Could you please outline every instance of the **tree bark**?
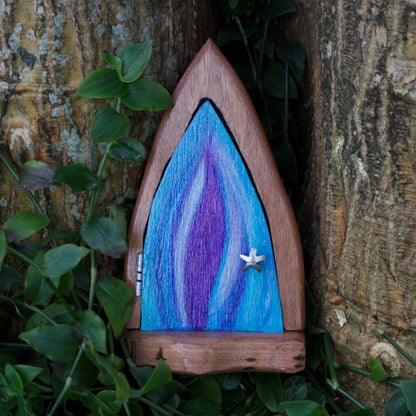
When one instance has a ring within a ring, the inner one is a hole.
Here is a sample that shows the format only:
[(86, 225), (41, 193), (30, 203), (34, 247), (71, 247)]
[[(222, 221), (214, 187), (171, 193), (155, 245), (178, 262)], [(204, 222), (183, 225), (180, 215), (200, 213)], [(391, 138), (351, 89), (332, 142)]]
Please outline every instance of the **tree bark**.
[[(7, 0), (0, 3), (0, 119), (1, 151), (16, 169), (30, 159), (41, 160), (51, 165), (83, 162), (94, 168), (102, 155), (91, 147), (89, 135), (92, 120), (99, 108), (109, 104), (102, 100), (91, 100), (75, 97), (76, 88), (87, 73), (106, 65), (102, 57), (102, 52), (115, 53), (128, 44), (140, 42), (149, 38), (153, 39), (153, 52), (151, 61), (143, 77), (159, 82), (171, 91), (193, 57), (205, 41), (213, 32), (213, 9), (210, 1), (151, 0), (135, 1), (52, 0), (28, 1)], [(55, 226), (77, 229), (86, 215), (86, 193), (75, 194), (66, 186), (55, 186), (36, 193)], [(122, 195), (133, 202), (142, 169), (110, 160), (104, 198), (107, 203)], [(0, 186), (0, 217), (3, 223), (12, 213), (31, 206), (23, 192), (15, 189), (13, 180), (0, 162), (1, 181)], [(130, 112), (131, 126), (130, 136), (138, 139), (149, 149), (160, 117), (158, 113), (147, 112), (137, 115)]]
[[(335, 348), (336, 358), (341, 363), (365, 368), (370, 357), (380, 358), (389, 376), (415, 377), (416, 371), (390, 345), (372, 332), (375, 324), (384, 330), (415, 356), (416, 326), (415, 278), (416, 272), (416, 140), (416, 5), (414, 1), (398, 0), (337, 0), (329, 2), (297, 0), (298, 12), (290, 23), (292, 36), (301, 41), (306, 49), (308, 70), (304, 83), (305, 108), (311, 116), (308, 170), (305, 181), (301, 226), (309, 275), (318, 309), (320, 325), (329, 331)], [(349, 391), (380, 414), (388, 396), (386, 386), (340, 372), (340, 376)]]

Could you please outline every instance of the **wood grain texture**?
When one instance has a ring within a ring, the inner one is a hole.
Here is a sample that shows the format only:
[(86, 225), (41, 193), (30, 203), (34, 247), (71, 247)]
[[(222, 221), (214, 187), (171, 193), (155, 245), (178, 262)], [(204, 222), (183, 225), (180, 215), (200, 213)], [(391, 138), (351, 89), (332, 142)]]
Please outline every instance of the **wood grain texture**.
[(173, 372), (185, 374), (207, 374), (229, 372), (266, 371), (292, 373), (300, 371), (305, 367), (305, 345), (304, 334), (300, 332), (287, 332), (279, 334), (226, 332), (196, 331), (191, 332), (177, 331), (154, 332), (146, 331), (130, 331), (128, 337), (128, 344), (137, 365), (155, 365), (159, 359), (164, 359), (171, 368)]
[[(175, 149), (182, 137), (191, 118), (201, 99), (206, 98), (212, 99), (222, 113), (233, 135), (250, 172), (266, 211), (272, 236), (272, 242), (277, 268), (284, 326), (285, 330), (300, 330), (304, 328), (304, 277), (301, 245), (295, 218), (258, 118), (248, 95), (237, 75), (212, 41), (208, 40), (182, 78), (173, 95), (175, 105), (170, 111), (166, 112), (161, 122), (147, 165), (137, 200), (129, 232), (128, 243), (129, 249), (125, 264), (125, 277), (130, 286), (135, 290), (136, 259), (138, 253), (143, 251), (143, 239), (153, 198), (165, 168)], [(140, 297), (138, 297), (132, 319), (129, 324), (129, 328), (140, 328)]]
[[(308, 72), (304, 82), (304, 101), (310, 112), (310, 134), (304, 134), (310, 144), (309, 164), (303, 187), (303, 207), (300, 213), (300, 226), (303, 237), (309, 281), (313, 290), (320, 325), (330, 332), (337, 361), (364, 369), (370, 358), (379, 358), (390, 377), (415, 379), (416, 371), (394, 348), (373, 332), (374, 324), (388, 332), (403, 348), (415, 356), (416, 334), (416, 261), (416, 139), (416, 5), (414, 1), (375, 1), (369, 0), (320, 2), (297, 0), (298, 12), (291, 17), (292, 36), (303, 44), (306, 50)], [(390, 395), (391, 387), (341, 370), (338, 380), (353, 396), (372, 409), (378, 415), (384, 414), (385, 399)]]

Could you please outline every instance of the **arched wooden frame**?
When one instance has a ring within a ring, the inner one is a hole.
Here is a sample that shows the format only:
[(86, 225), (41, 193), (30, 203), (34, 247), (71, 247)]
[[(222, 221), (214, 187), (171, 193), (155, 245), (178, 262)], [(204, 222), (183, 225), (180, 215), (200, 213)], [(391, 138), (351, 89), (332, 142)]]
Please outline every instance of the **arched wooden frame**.
[(193, 374), (203, 374), (230, 371), (266, 371), (295, 372), (304, 368), (305, 352), (303, 328), (305, 323), (304, 294), (304, 271), (300, 239), (294, 215), (261, 125), (251, 101), (243, 85), (231, 66), (211, 40), (208, 40), (182, 78), (173, 95), (174, 107), (165, 113), (157, 133), (147, 164), (130, 226), (128, 240), (128, 251), (125, 264), (125, 279), (132, 289), (136, 292), (137, 254), (142, 253), (146, 228), (153, 199), (165, 168), (182, 137), (201, 99), (210, 98), (220, 110), (235, 139), (236, 143), (249, 170), (264, 207), (269, 223), (277, 272), (284, 327), (285, 331), (279, 334), (239, 332), (185, 331), (140, 331), (141, 301), (137, 295), (134, 312), (128, 326), (128, 342), (137, 365), (155, 365), (158, 358), (164, 358), (175, 372)]

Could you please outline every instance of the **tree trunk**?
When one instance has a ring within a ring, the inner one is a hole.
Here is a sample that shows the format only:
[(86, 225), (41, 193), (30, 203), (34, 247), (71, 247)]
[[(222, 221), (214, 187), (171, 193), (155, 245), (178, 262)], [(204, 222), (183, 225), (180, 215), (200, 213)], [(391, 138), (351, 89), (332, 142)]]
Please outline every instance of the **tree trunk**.
[[(414, 1), (396, 0), (337, 0), (329, 2), (298, 0), (298, 12), (290, 23), (294, 37), (304, 44), (308, 58), (308, 73), (304, 83), (306, 110), (312, 115), (309, 164), (304, 187), (304, 197), (301, 224), (308, 270), (318, 308), (320, 325), (329, 331), (336, 351), (336, 358), (339, 362), (365, 368), (370, 357), (380, 358), (389, 376), (415, 376), (415, 370), (387, 343), (371, 332), (376, 324), (415, 356), (416, 326), (415, 278), (416, 270), (416, 140), (416, 5)], [(380, 414), (388, 394), (385, 386), (371, 382), (364, 378), (340, 374), (349, 391)]]
[[(153, 52), (151, 61), (143, 77), (159, 82), (171, 91), (195, 54), (213, 31), (211, 1), (152, 0), (132, 1), (52, 0), (28, 1), (7, 0), (0, 5), (0, 118), (1, 150), (15, 168), (32, 159), (42, 160), (50, 165), (83, 162), (95, 167), (101, 155), (91, 148), (89, 133), (92, 120), (98, 109), (108, 102), (75, 97), (76, 88), (87, 73), (106, 65), (102, 57), (103, 51), (114, 54), (124, 46), (151, 38), (153, 42)], [(86, 193), (75, 194), (66, 186), (49, 188), (36, 193), (55, 226), (77, 229), (86, 214)], [(108, 177), (104, 199), (108, 202), (122, 196), (133, 201), (142, 170), (112, 160), (108, 165)], [(16, 191), (13, 180), (0, 162), (1, 181), (0, 186), (0, 217), (3, 223), (11, 214), (24, 208), (32, 208), (23, 191)], [(160, 117), (158, 113), (147, 112), (130, 116), (132, 126), (130, 136), (138, 139), (149, 148)]]

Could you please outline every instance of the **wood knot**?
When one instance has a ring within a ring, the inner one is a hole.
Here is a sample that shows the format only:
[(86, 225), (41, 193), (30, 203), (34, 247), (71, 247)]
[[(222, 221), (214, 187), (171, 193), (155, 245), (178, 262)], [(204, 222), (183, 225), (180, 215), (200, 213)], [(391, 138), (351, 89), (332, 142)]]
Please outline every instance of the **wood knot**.
[(159, 360), (161, 359), (165, 361), (166, 361), (166, 358), (163, 357), (163, 348), (161, 347), (159, 347), (159, 349), (158, 353), (155, 358), (157, 359), (155, 360)]
[(35, 159), (35, 153), (34, 146), (33, 135), (30, 129), (26, 127), (19, 123), (13, 126), (10, 130), (8, 134), (7, 140), (10, 152), (13, 160), (18, 166), (22, 166), (26, 161)]
[(379, 359), (383, 367), (386, 371), (390, 377), (397, 377), (400, 373), (401, 368), (400, 361), (398, 354), (394, 347), (388, 343), (384, 342), (378, 342), (371, 347), (369, 352), (370, 358), (375, 358)]

